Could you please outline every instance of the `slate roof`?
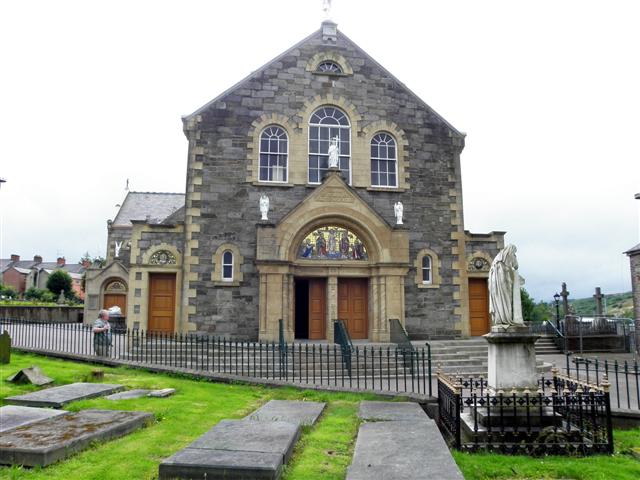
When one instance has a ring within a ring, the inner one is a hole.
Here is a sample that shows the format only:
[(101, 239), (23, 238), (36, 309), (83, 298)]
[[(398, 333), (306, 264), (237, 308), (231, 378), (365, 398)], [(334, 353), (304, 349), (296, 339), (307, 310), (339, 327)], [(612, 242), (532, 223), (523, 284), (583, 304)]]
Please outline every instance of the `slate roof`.
[(131, 220), (146, 220), (150, 223), (158, 224), (161, 223), (185, 204), (185, 195), (181, 193), (141, 192), (129, 192), (121, 206), (113, 222), (113, 226), (132, 226)]
[(2, 272), (8, 267), (11, 262), (11, 261), (10, 257), (9, 259), (0, 259), (0, 272)]
[(624, 253), (628, 255), (640, 253), (640, 243), (633, 247), (629, 250), (625, 252)]
[(52, 271), (60, 268), (65, 271), (69, 273), (75, 273), (79, 274), (84, 273), (85, 269), (82, 264), (75, 263), (71, 264), (66, 264), (62, 267), (58, 266), (57, 262), (43, 262), (36, 265), (37, 268), (45, 270), (50, 273)]

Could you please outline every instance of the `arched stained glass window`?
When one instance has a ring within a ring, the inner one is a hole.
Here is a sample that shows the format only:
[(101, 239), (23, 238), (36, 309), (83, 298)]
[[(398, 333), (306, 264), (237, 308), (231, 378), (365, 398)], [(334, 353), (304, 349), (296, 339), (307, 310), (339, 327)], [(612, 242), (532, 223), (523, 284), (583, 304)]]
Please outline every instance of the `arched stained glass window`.
[(430, 284), (432, 281), (432, 274), (431, 276), (432, 268), (432, 261), (431, 256), (425, 255), (422, 259), (422, 282), (425, 284)]
[(222, 279), (225, 281), (233, 281), (233, 253), (228, 250), (223, 253), (222, 260)]
[(371, 186), (392, 187), (397, 187), (397, 152), (396, 143), (393, 137), (387, 133), (384, 132), (374, 135), (371, 141)]
[(331, 139), (338, 138), (339, 167), (345, 179), (351, 184), (350, 167), (350, 148), (351, 144), (350, 129), (350, 123), (346, 114), (337, 108), (330, 106), (319, 107), (311, 116), (309, 123), (309, 150), (308, 183), (321, 183), (328, 169), (328, 152)]
[(313, 260), (368, 260), (368, 255), (367, 250), (364, 244), (356, 234), (349, 230), (343, 227), (334, 225), (328, 225), (316, 229), (308, 234), (303, 240), (299, 249), (299, 258)]
[(275, 182), (287, 182), (288, 154), (288, 137), (286, 131), (282, 128), (276, 125), (272, 125), (265, 128), (262, 132), (260, 140), (260, 150), (259, 154), (260, 158), (259, 172), (259, 177), (260, 181)]
[(322, 61), (318, 66), (316, 70), (318, 72), (328, 73), (335, 74), (342, 74), (343, 72), (342, 68), (336, 63), (332, 61)]

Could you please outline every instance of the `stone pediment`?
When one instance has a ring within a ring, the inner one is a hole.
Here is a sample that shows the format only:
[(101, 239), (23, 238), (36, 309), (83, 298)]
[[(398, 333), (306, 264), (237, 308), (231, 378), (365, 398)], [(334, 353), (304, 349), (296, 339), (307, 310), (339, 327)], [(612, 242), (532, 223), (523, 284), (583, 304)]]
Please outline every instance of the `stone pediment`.
[(257, 261), (298, 261), (297, 254), (301, 243), (305, 236), (315, 228), (328, 224), (341, 226), (347, 228), (363, 240), (369, 255), (368, 263), (372, 264), (393, 262), (403, 264), (408, 263), (408, 236), (405, 230), (395, 229), (346, 184), (337, 170), (327, 173), (323, 184), (316, 189), (282, 218), (277, 224), (258, 225), (258, 242)]

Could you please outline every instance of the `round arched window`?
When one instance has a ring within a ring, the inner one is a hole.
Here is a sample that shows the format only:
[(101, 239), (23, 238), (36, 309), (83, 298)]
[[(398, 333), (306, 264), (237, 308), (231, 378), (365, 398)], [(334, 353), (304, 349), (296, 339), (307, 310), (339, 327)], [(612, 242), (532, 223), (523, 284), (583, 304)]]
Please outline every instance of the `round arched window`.
[(342, 74), (343, 72), (341, 66), (336, 63), (332, 61), (322, 61), (318, 66), (316, 70), (317, 72), (335, 74)]
[(346, 114), (336, 107), (324, 106), (319, 108), (311, 115), (309, 123), (309, 150), (308, 179), (309, 183), (321, 183), (328, 169), (329, 147), (332, 141), (337, 142), (339, 159), (339, 167), (345, 178), (350, 184), (351, 178), (350, 173), (350, 123)]

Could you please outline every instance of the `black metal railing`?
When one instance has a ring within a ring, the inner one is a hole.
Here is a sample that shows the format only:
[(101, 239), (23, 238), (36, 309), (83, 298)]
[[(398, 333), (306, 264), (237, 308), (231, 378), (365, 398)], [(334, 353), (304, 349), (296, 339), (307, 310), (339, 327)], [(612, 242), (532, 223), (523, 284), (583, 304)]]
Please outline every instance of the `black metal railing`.
[(561, 329), (565, 339), (566, 351), (570, 350), (582, 352), (588, 351), (630, 352), (634, 350), (634, 325), (632, 320), (627, 318), (618, 318), (603, 316), (588, 317), (572, 315), (568, 315), (561, 321)]
[(405, 367), (413, 369), (413, 365), (412, 361), (415, 348), (411, 342), (404, 326), (401, 324), (399, 319), (389, 319), (390, 327), (390, 338), (391, 342), (396, 344), (399, 349), (403, 352), (403, 356), (405, 363)]
[(486, 380), (455, 378), (439, 373), (438, 378), (438, 424), (445, 437), (454, 448), (466, 451), (493, 451), (502, 453), (543, 455), (550, 454), (572, 454), (613, 453), (613, 439), (609, 387), (606, 379), (598, 386), (562, 375), (555, 368), (551, 378), (540, 378), (537, 388), (530, 391), (494, 391), (487, 387)]
[[(405, 368), (404, 354), (392, 345), (369, 345), (355, 346), (347, 339), (348, 348), (331, 344), (294, 343), (237, 341), (198, 333), (153, 333), (138, 329), (112, 335), (111, 344), (108, 349), (100, 349), (106, 358), (138, 365), (164, 366), (170, 369), (226, 374), (235, 376), (286, 381), (290, 383), (317, 386), (347, 387), (351, 389), (402, 392), (422, 394), (430, 393), (431, 383), (430, 371), (431, 361), (428, 349), (418, 347), (412, 355), (413, 370)], [(0, 318), (0, 328), (8, 330), (14, 347), (27, 350), (84, 356), (96, 356), (95, 336), (90, 325), (29, 322)]]
[(340, 346), (341, 356), (343, 368), (346, 368), (349, 376), (352, 374), (352, 357), (354, 350), (353, 344), (345, 324), (343, 320), (339, 320), (334, 320), (334, 342)]
[(614, 408), (636, 410), (640, 410), (640, 366), (637, 360), (613, 360), (583, 357), (568, 353), (566, 355), (565, 373), (577, 379), (599, 386), (605, 378), (610, 385), (611, 397), (611, 403)]

